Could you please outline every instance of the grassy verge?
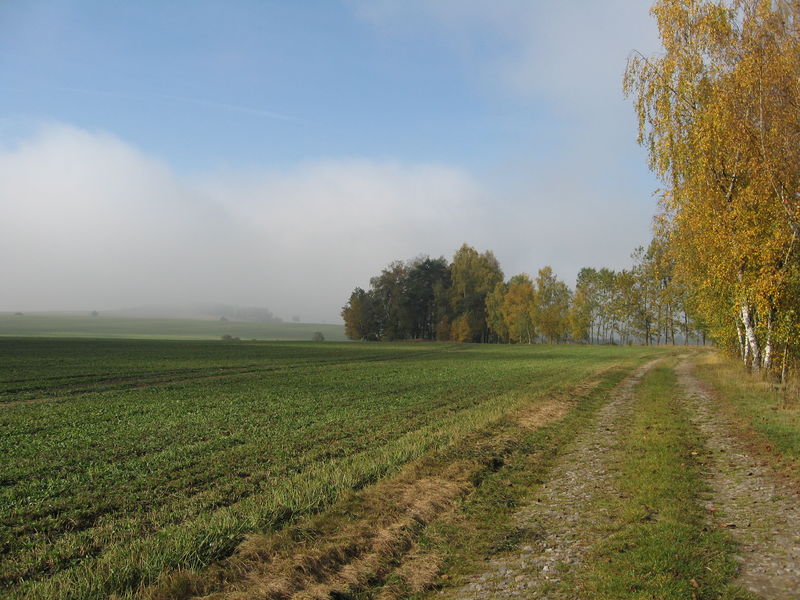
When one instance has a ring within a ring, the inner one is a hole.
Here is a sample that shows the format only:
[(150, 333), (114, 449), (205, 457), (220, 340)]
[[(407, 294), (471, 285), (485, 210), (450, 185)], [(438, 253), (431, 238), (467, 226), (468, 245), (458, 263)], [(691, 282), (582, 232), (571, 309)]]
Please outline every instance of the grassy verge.
[(736, 572), (736, 565), (731, 556), (734, 544), (724, 530), (712, 528), (698, 499), (706, 490), (702, 477), (701, 462), (706, 453), (701, 437), (690, 421), (679, 399), (674, 371), (663, 363), (645, 376), (638, 390), (639, 402), (620, 442), (618, 457), (620, 497), (609, 497), (609, 513), (617, 516), (610, 525), (612, 532), (587, 564), (594, 565), (577, 579), (585, 597), (614, 600), (656, 598), (664, 600), (726, 598), (732, 600), (750, 597), (729, 585)]
[[(502, 469), (486, 473), (479, 486), (456, 510), (428, 527), (419, 543), (421, 555), (440, 562), (441, 574), (435, 579), (435, 587), (460, 587), (468, 576), (481, 569), (485, 559), (498, 552), (507, 552), (535, 541), (535, 533), (513, 526), (512, 517), (535, 488), (547, 480), (548, 473), (556, 461), (580, 431), (589, 426), (615, 386), (631, 372), (627, 369), (618, 369), (611, 372), (561, 420), (531, 431), (508, 423), (504, 425), (514, 438), (514, 451), (505, 459)], [(399, 597), (423, 598), (434, 596), (429, 592), (420, 592), (395, 581), (387, 586)]]
[(740, 364), (718, 353), (707, 353), (697, 363), (696, 373), (716, 390), (722, 407), (738, 426), (738, 433), (757, 450), (774, 454), (783, 459), (784, 464), (796, 477), (800, 477), (800, 404), (760, 378), (746, 374)]

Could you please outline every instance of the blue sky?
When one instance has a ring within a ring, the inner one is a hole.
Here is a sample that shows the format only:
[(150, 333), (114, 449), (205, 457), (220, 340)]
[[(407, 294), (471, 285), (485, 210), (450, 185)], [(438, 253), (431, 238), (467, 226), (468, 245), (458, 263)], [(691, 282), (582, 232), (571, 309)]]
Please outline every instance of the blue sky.
[[(470, 67), (431, 29), (394, 32), (367, 24), (347, 5), (332, 1), (207, 3), (25, 2), (4, 3), (0, 47), (5, 91), (0, 108), (6, 116), (32, 120), (53, 119), (91, 130), (110, 131), (185, 172), (246, 164), (284, 166), (311, 158), (333, 156), (375, 156), (414, 161), (451, 161), (474, 168), (496, 161), (510, 146), (526, 143), (534, 150), (544, 147), (536, 139), (556, 142), (560, 119), (554, 119), (546, 98), (520, 98), (486, 89), (470, 75)], [(503, 44), (484, 33), (480, 45)]]
[[(648, 239), (655, 183), (636, 144), (633, 111), (619, 89), (626, 56), (634, 48), (648, 52), (657, 47), (647, 2), (635, 0), (567, 0), (563, 2), (450, 0), (141, 2), (4, 0), (0, 5), (0, 175), (0, 202), (8, 215), (1, 250), (23, 258), (0, 274), (17, 290), (0, 298), (0, 310), (107, 308), (161, 302), (218, 301), (265, 305), (285, 316), (301, 312), (310, 320), (335, 321), (348, 292), (393, 259), (452, 253), (463, 240), (495, 251), (509, 275), (550, 264), (569, 281), (583, 264), (625, 266), (630, 250)], [(224, 271), (225, 293), (209, 283), (209, 264)], [(56, 293), (47, 293), (41, 279), (57, 282)], [(164, 267), (153, 273), (153, 247)], [(119, 276), (115, 293), (102, 283)], [(220, 235), (233, 243), (221, 248)]]

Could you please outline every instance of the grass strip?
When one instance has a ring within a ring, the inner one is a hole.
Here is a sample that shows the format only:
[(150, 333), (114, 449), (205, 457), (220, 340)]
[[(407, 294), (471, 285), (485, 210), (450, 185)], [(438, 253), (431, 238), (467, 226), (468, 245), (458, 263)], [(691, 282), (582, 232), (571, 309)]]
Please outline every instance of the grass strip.
[(776, 386), (758, 376), (748, 375), (739, 361), (733, 360), (717, 352), (706, 354), (695, 363), (697, 375), (712, 386), (718, 393), (721, 407), (739, 427), (736, 432), (756, 451), (772, 454), (781, 459), (784, 467), (796, 477), (800, 478), (800, 404), (796, 388)]
[(680, 398), (675, 374), (670, 365), (661, 364), (645, 376), (638, 389), (639, 401), (618, 443), (618, 494), (609, 495), (609, 513), (617, 515), (610, 524), (611, 534), (595, 551), (587, 571), (578, 575), (576, 584), (582, 596), (599, 600), (650, 599), (744, 599), (752, 597), (730, 584), (738, 569), (732, 557), (734, 543), (724, 530), (711, 526), (698, 498), (708, 491), (702, 478), (702, 460), (708, 455), (699, 432), (690, 421)]
[[(437, 588), (461, 587), (468, 577), (483, 568), (488, 557), (500, 552), (509, 552), (521, 546), (535, 542), (537, 533), (513, 526), (512, 518), (535, 488), (546, 481), (550, 470), (575, 437), (593, 422), (598, 410), (607, 402), (614, 388), (630, 373), (631, 369), (614, 369), (606, 374), (601, 383), (585, 397), (580, 399), (572, 410), (562, 419), (532, 431), (507, 423), (508, 433), (515, 438), (515, 451), (507, 457), (501, 469), (486, 473), (476, 490), (447, 518), (431, 524), (419, 540), (419, 553), (424, 557), (431, 557), (440, 563), (440, 574), (432, 587)], [(429, 591), (417, 592), (396, 581), (388, 581), (388, 597), (431, 598), (437, 594)]]

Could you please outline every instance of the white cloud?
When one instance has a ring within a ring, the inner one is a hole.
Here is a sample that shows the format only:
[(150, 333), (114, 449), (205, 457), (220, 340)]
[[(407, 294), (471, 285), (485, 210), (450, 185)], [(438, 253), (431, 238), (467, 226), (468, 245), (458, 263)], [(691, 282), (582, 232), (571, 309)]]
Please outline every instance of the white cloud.
[(426, 28), (436, 30), (452, 48), (481, 73), (489, 87), (503, 86), (507, 92), (527, 96), (545, 96), (561, 104), (565, 101), (585, 106), (619, 99), (622, 74), (628, 54), (635, 49), (649, 53), (657, 48), (657, 33), (653, 19), (649, 14), (650, 0), (569, 0), (558, 2), (539, 0), (504, 0), (496, 2), (481, 0), (348, 0), (348, 4), (357, 16), (386, 33), (401, 36), (408, 32)]
[[(548, 139), (534, 142), (526, 157), (525, 148), (517, 150), (513, 165), (499, 168), (500, 174), (485, 186), (505, 190), (496, 200), (497, 228), (519, 232), (497, 237), (496, 248), (515, 243), (516, 250), (509, 249), (509, 264), (533, 270), (549, 262), (570, 279), (582, 265), (626, 266), (629, 253), (637, 245), (646, 243), (655, 206), (652, 194), (657, 182), (647, 171), (645, 153), (635, 144), (636, 122), (631, 103), (622, 96), (622, 79), (627, 57), (635, 49), (648, 54), (658, 50), (657, 30), (649, 11), (651, 0), (503, 0), (495, 2), (480, 0), (349, 0), (349, 5), (356, 15), (385, 35), (402, 38), (421, 30), (442, 40), (464, 61), (477, 89), (497, 102), (530, 105)], [(528, 246), (524, 244), (523, 228), (529, 229)]]
[(450, 254), (454, 244), (462, 241), (458, 231), (469, 230), (479, 213), (480, 188), (464, 172), (449, 167), (429, 165), (410, 165), (362, 160), (327, 160), (300, 165), (286, 172), (224, 176), (202, 185), (219, 204), (228, 206), (237, 223), (237, 230), (261, 256), (265, 271), (270, 274), (265, 283), (273, 291), (263, 301), (270, 306), (277, 306), (279, 311), (324, 314), (326, 319), (333, 319), (355, 285), (367, 286), (369, 278), (392, 260), (410, 258), (420, 253)]
[[(299, 313), (306, 319), (334, 321), (353, 286), (363, 285), (391, 260), (411, 258), (421, 253), (450, 256), (463, 241), (494, 250), (509, 275), (550, 264), (569, 282), (582, 265), (623, 267), (632, 248), (646, 241), (653, 202), (649, 194), (655, 182), (646, 176), (643, 153), (634, 146), (634, 114), (620, 92), (626, 55), (634, 48), (650, 53), (656, 41), (648, 0), (566, 0), (561, 2), (526, 0), (349, 0), (354, 13), (387, 36), (434, 35), (462, 59), (476, 86), (487, 96), (515, 106), (529, 103), (536, 120), (559, 122), (547, 130), (558, 142), (505, 150), (514, 163), (486, 167), (496, 174), (479, 181), (456, 165), (399, 163), (385, 160), (327, 158), (284, 169), (213, 174), (201, 180), (178, 175), (169, 166), (110, 135), (61, 125), (46, 126), (14, 146), (0, 147), (0, 310), (105, 309), (134, 305), (221, 302), (266, 306), (283, 317)], [(0, 121), (0, 137), (14, 134), (12, 125)]]
[(102, 309), (151, 304), (193, 303), (217, 301), (266, 306), (280, 315), (300, 314), (306, 319), (334, 321), (353, 286), (367, 284), (369, 277), (392, 259), (412, 257), (420, 252), (447, 253), (468, 236), (469, 222), (474, 221), (479, 187), (458, 169), (432, 165), (404, 165), (363, 160), (322, 161), (299, 166), (289, 171), (223, 175), (200, 182), (179, 177), (164, 165), (110, 136), (62, 126), (50, 127), (16, 147), (0, 153), (0, 252), (0, 277), (4, 281), (0, 310)]
[(599, 188), (589, 179), (547, 172), (547, 166), (530, 174), (524, 185), (488, 190), (458, 168), (442, 165), (414, 165), (353, 159), (312, 161), (284, 171), (229, 172), (199, 180), (178, 176), (165, 165), (110, 135), (51, 125), (17, 146), (0, 151), (0, 279), (4, 282), (0, 310), (102, 310), (151, 304), (190, 304), (220, 302), (267, 307), (284, 318), (300, 313), (304, 319), (334, 322), (352, 287), (368, 285), (368, 279), (391, 261), (424, 254), (450, 256), (465, 241), (481, 249), (493, 249), (509, 275), (551, 264), (568, 282), (584, 264), (622, 266), (649, 218), (649, 208), (638, 203), (632, 190)]

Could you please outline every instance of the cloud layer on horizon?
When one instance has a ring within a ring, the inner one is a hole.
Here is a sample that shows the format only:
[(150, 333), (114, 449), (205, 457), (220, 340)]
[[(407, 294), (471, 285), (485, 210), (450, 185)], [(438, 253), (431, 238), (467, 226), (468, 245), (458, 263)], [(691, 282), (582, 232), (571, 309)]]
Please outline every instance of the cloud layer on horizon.
[(67, 310), (110, 309), (143, 305), (221, 302), (267, 307), (280, 316), (299, 314), (306, 320), (337, 322), (339, 310), (354, 286), (362, 286), (388, 262), (424, 254), (449, 256), (465, 241), (481, 249), (493, 249), (508, 273), (532, 272), (548, 263), (569, 281), (584, 264), (619, 266), (619, 257), (629, 254), (635, 235), (619, 235), (620, 230), (641, 231), (650, 211), (631, 197), (626, 211), (611, 210), (585, 181), (542, 178), (540, 187), (490, 192), (461, 169), (445, 165), (405, 164), (364, 159), (331, 159), (304, 163), (282, 172), (266, 170), (220, 173), (200, 180), (176, 174), (168, 166), (110, 135), (51, 124), (13, 147), (0, 150), (0, 195), (4, 217), (0, 222), (0, 277), (4, 282), (0, 310)]
[[(435, 164), (361, 157), (328, 156), (278, 169), (269, 165), (189, 176), (112, 134), (57, 123), (16, 128), (14, 122), (0, 122), (0, 248), (0, 275), (4, 282), (0, 310), (101, 310), (134, 306), (217, 302), (263, 306), (284, 317), (299, 313), (305, 320), (338, 322), (339, 310), (354, 286), (363, 286), (390, 261), (424, 254), (449, 257), (464, 242), (496, 253), (508, 276), (550, 265), (570, 284), (581, 266), (625, 267), (632, 249), (648, 240), (655, 182), (646, 172), (643, 153), (635, 144), (635, 117), (620, 88), (625, 59), (633, 48), (649, 53), (657, 41), (647, 2), (616, 1), (559, 3), (512, 0), (498, 4), (474, 0), (406, 0), (346, 0), (345, 7), (366, 27), (401, 48), (419, 36), (436, 40), (462, 64), (464, 77), (499, 111), (521, 109), (527, 118), (543, 120), (527, 147), (524, 136), (504, 149), (478, 175), (445, 160)], [(3, 146), (3, 138), (18, 140)]]

